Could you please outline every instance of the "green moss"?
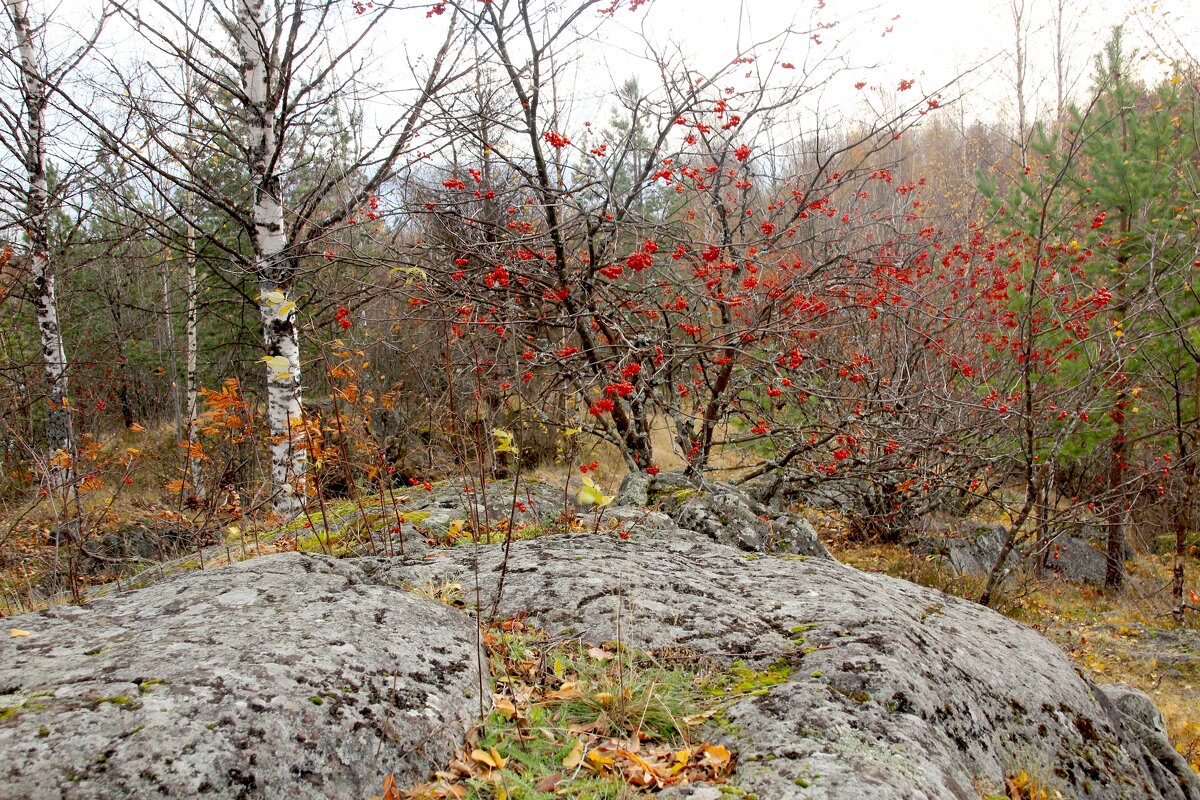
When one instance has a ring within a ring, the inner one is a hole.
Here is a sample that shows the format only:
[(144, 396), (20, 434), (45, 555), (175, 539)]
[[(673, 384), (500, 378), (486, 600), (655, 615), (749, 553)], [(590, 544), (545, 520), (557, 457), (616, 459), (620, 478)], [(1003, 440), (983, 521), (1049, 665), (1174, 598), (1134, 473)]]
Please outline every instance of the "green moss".
[(309, 701), (313, 704), (317, 706), (323, 705), (324, 701), (323, 697), (317, 696), (309, 697)]
[(151, 687), (157, 685), (164, 685), (168, 683), (167, 681), (161, 679), (151, 678), (140, 682), (138, 687), (140, 693), (144, 694), (150, 691)]
[(411, 512), (407, 512), (401, 515), (405, 521), (413, 525), (414, 527), (420, 525), (430, 517), (430, 513), (422, 511), (415, 511)]
[(300, 552), (312, 552), (327, 553), (335, 556), (344, 555), (346, 550), (345, 546), (345, 529), (327, 531), (314, 529), (311, 534), (298, 537), (296, 547)]
[(50, 732), (48, 727), (44, 725), (40, 726), (37, 734), (38, 738), (45, 738), (49, 736)]
[(757, 800), (757, 795), (735, 786), (724, 785), (717, 788), (723, 797), (735, 797), (744, 800)]
[(778, 659), (762, 671), (756, 671), (740, 661), (733, 664), (725, 675), (711, 681), (709, 685), (709, 692), (716, 695), (758, 695), (766, 693), (771, 687), (787, 682), (791, 675), (793, 665), (786, 659)]
[(111, 704), (120, 707), (129, 707), (136, 706), (137, 702), (133, 698), (123, 695), (117, 695), (113, 696), (105, 697), (92, 701), (91, 705), (94, 710), (105, 704)]
[(652, 482), (646, 494), (651, 503), (656, 503), (668, 498), (676, 505), (681, 505), (694, 497), (702, 495), (702, 491), (694, 487), (680, 487), (674, 488), (657, 486), (656, 482)]

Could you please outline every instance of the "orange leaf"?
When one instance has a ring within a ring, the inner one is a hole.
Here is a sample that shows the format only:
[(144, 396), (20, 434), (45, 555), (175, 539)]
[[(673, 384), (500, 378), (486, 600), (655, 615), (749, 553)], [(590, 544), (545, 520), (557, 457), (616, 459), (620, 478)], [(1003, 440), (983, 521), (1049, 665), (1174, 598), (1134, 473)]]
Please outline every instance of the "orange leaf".
[(399, 790), (396, 784), (393, 774), (389, 773), (384, 779), (383, 788), (383, 794), (380, 800), (400, 800)]

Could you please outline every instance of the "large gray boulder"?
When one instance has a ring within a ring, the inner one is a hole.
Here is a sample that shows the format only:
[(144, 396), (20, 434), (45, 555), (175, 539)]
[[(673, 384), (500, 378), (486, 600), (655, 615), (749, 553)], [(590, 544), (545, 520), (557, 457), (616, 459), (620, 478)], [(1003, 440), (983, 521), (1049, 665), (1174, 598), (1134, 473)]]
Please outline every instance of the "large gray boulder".
[[(481, 710), (477, 629), (467, 615), (407, 590), (458, 583), (473, 600), (477, 573), (482, 607), (506, 617), (525, 612), (530, 624), (600, 642), (614, 639), (689, 663), (744, 664), (769, 676), (728, 701), (709, 730), (738, 755), (733, 792), (766, 800), (972, 800), (1004, 793), (1004, 779), (1025, 772), (1064, 797), (1103, 800), (1200, 800), (1200, 781), (1172, 750), (1150, 698), (1126, 687), (1098, 687), (1036, 632), (977, 605), (895, 579), (863, 573), (826, 558), (744, 551), (679, 527), (667, 510), (610, 509), (620, 527), (490, 546), (450, 548), (421, 557), (334, 559), (286, 554), (175, 579), (141, 591), (7, 621), (30, 635), (0, 639), (0, 798), (212, 797), (217, 798), (362, 798), (378, 791), (383, 774), (394, 773), (402, 784), (421, 781), (445, 763)], [(702, 788), (675, 796), (714, 797)]]
[[(83, 607), (64, 607), (9, 619), (0, 646), (0, 798), (59, 798), (102, 799), (206, 796), (220, 798), (365, 798), (379, 791), (384, 775), (392, 771), (402, 781), (417, 781), (450, 756), (479, 714), (480, 694), (476, 627), (463, 613), (412, 593), (365, 582), (359, 569), (329, 559), (288, 553), (182, 577), (133, 593), (110, 596)], [(29, 636), (9, 636), (8, 629), (28, 632)]]
[(1077, 671), (1059, 649), (1030, 629), (978, 605), (902, 581), (858, 571), (828, 559), (766, 556), (662, 532), (657, 541), (586, 535), (514, 543), (507, 556), (493, 547), (418, 561), (361, 560), (371, 579), (395, 585), (453, 580), (470, 587), (477, 558), (485, 609), (495, 603), (501, 571), (505, 575), (499, 615), (527, 612), (529, 621), (557, 633), (573, 632), (594, 641), (620, 639), (632, 645), (727, 664), (734, 661), (785, 670), (786, 680), (736, 700), (723, 713), (717, 731), (739, 755), (735, 786), (758, 797), (854, 800), (975, 799), (1004, 792), (1005, 778), (1025, 772), (1067, 797), (1103, 800), (1200, 800), (1200, 779), (1174, 756), (1158, 719), (1147, 713), (1145, 695), (1124, 689), (1119, 701)]

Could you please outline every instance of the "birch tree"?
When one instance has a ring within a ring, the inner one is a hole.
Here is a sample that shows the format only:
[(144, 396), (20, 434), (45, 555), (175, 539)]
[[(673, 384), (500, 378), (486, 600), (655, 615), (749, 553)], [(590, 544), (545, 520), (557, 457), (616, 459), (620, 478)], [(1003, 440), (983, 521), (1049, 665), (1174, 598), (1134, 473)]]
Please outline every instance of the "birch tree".
[[(194, 234), (210, 237), (258, 284), (257, 306), (262, 330), (271, 454), (272, 505), (278, 515), (291, 518), (302, 510), (307, 492), (306, 440), (302, 404), (302, 353), (297, 283), (305, 274), (305, 261), (331, 232), (355, 216), (407, 165), (431, 98), (454, 82), (455, 17), (451, 14), (440, 48), (413, 72), (424, 75), (389, 122), (368, 134), (358, 131), (364, 144), (336, 158), (321, 158), (321, 117), (328, 109), (360, 99), (365, 83), (359, 51), (384, 17), (385, 8), (361, 8), (353, 25), (341, 18), (345, 5), (328, 0), (239, 0), (181, 8), (167, 0), (156, 0), (144, 11), (129, 4), (120, 8), (152, 46), (179, 65), (200, 84), (195, 91), (182, 91), (163, 70), (152, 66), (136, 80), (123, 75), (130, 113), (148, 121), (142, 130), (152, 146), (142, 152), (125, 144), (123, 154), (147, 170), (167, 176), (184, 194), (217, 211), (241, 233), (239, 241), (224, 240), (182, 202), (173, 207)], [(215, 157), (235, 159), (241, 169), (240, 186), (216, 183), (203, 163)], [(198, 131), (206, 134), (206, 159), (195, 159), (191, 145)], [(175, 109), (175, 123), (163, 119)]]
[(56, 270), (51, 247), (51, 220), (57, 200), (52, 193), (48, 176), (48, 116), (51, 98), (61, 87), (65, 79), (92, 49), (103, 23), (79, 46), (55, 65), (49, 65), (42, 38), (46, 25), (33, 23), (25, 0), (4, 0), (5, 21), (9, 27), (9, 47), (2, 56), (15, 71), (15, 83), (0, 101), (0, 121), (6, 135), (0, 138), (0, 145), (18, 166), (17, 175), (5, 170), (5, 190), (21, 209), (15, 222), (22, 231), (28, 259), (38, 331), (40, 359), (46, 387), (47, 486), (63, 488), (72, 480), (71, 460), (74, 449), (69, 391), (68, 362), (59, 319), (56, 286)]

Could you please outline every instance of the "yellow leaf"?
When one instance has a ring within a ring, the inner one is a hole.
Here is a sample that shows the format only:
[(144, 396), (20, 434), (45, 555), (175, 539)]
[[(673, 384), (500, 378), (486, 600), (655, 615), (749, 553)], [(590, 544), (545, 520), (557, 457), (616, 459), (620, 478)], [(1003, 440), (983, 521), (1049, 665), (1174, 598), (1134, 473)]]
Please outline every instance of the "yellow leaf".
[(10, 637), (16, 638), (27, 637), (31, 636), (30, 632), (20, 629), (14, 628), (10, 630)]
[(584, 486), (580, 489), (578, 496), (578, 500), (582, 505), (600, 507), (610, 503), (616, 498), (613, 496), (605, 495), (600, 487), (588, 476), (584, 476), (583, 479)]
[(471, 758), (492, 768), (499, 768), (498, 763), (494, 760), (492, 755), (490, 752), (480, 749), (474, 749), (471, 754)]
[(517, 716), (517, 709), (511, 700), (505, 696), (493, 694), (493, 709), (510, 719)]
[(566, 682), (558, 689), (545, 695), (547, 699), (559, 701), (565, 701), (577, 699), (582, 696), (581, 692), (576, 688), (574, 682)]
[(573, 769), (579, 766), (583, 758), (583, 751), (584, 747), (582, 741), (577, 739), (569, 752), (562, 760), (562, 766), (567, 769)]
[(468, 521), (461, 519), (457, 519), (450, 522), (450, 526), (447, 532), (447, 538), (453, 540), (461, 537)]
[(278, 381), (291, 377), (290, 362), (285, 356), (266, 356), (259, 360), (266, 364), (271, 372), (269, 379), (271, 381)]
[(136, 422), (129, 426), (129, 430), (133, 432), (143, 432), (146, 430), (144, 426)]
[(598, 752), (594, 750), (588, 752), (586, 758), (592, 768), (596, 771), (602, 773), (612, 766), (616, 762), (613, 758), (604, 756)]
[(704, 762), (720, 769), (728, 765), (732, 757), (730, 751), (722, 745), (704, 744), (700, 748), (704, 755)]
[(513, 444), (513, 433), (502, 429), (496, 428), (492, 432), (497, 444), (496, 448), (497, 452), (510, 452), (515, 455), (519, 455), (519, 449)]

